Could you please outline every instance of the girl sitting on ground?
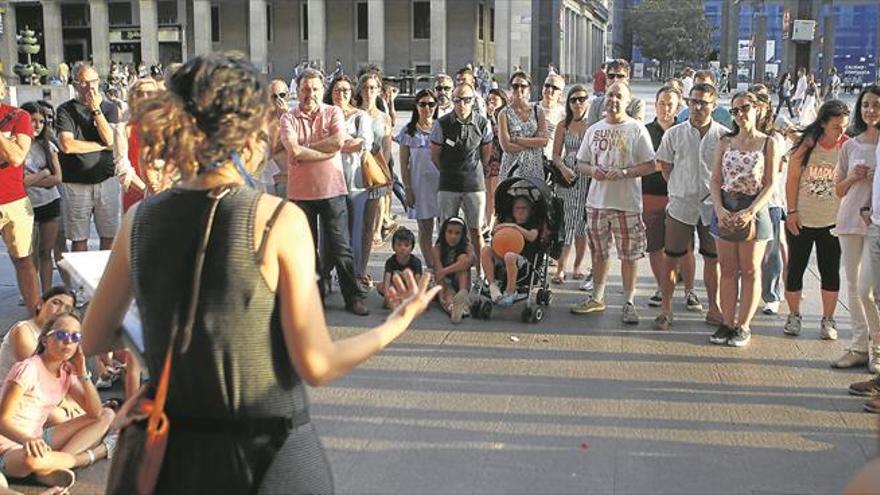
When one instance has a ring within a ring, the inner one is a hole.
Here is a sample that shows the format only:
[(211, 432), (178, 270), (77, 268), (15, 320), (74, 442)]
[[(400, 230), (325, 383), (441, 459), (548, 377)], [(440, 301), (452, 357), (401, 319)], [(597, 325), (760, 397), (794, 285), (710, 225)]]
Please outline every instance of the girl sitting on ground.
[[(512, 217), (501, 223), (496, 224), (493, 230), (493, 235), (502, 229), (511, 228), (516, 230), (523, 236), (524, 246), (520, 253), (510, 251), (501, 256), (497, 254), (491, 245), (482, 247), (481, 260), (483, 268), (489, 287), (490, 295), (493, 301), (501, 305), (512, 305), (516, 295), (516, 283), (520, 273), (528, 268), (528, 264), (533, 255), (539, 230), (533, 225), (532, 214), (532, 204), (527, 197), (519, 197), (514, 200), (512, 208)], [(496, 283), (496, 269), (505, 271), (506, 281), (505, 291), (503, 295)]]
[(442, 287), (438, 297), (442, 308), (448, 313), (454, 323), (460, 322), (467, 308), (468, 298), (468, 291), (471, 281), (470, 269), (476, 260), (469, 240), (468, 233), (464, 220), (459, 217), (450, 217), (445, 220), (441, 226), (439, 236), (432, 250), (435, 270), (435, 279)]
[[(86, 368), (84, 355), (79, 344), (81, 337), (81, 322), (73, 313), (61, 313), (49, 319), (37, 339), (37, 350), (34, 355), (14, 365), (6, 378), (0, 397), (0, 471), (8, 477), (21, 478), (34, 474), (38, 481), (50, 486), (67, 486), (73, 483), (74, 476), (71, 469), (92, 465), (96, 460), (111, 456), (116, 442), (116, 435), (106, 435), (115, 416), (110, 409), (102, 408), (99, 395)], [(86, 414), (48, 428), (44, 428), (49, 415), (64, 397), (68, 395), (82, 407)]]
[[(53, 317), (60, 314), (72, 311), (75, 306), (76, 300), (75, 293), (61, 286), (51, 288), (43, 294), (41, 300), (36, 309), (36, 316), (27, 320), (20, 321), (12, 325), (7, 332), (0, 346), (0, 383), (5, 379), (11, 369), (15, 364), (32, 356), (37, 348), (39, 336), (44, 325)], [(49, 414), (48, 424), (53, 425), (73, 418), (82, 414), (82, 410), (75, 404), (66, 399)]]

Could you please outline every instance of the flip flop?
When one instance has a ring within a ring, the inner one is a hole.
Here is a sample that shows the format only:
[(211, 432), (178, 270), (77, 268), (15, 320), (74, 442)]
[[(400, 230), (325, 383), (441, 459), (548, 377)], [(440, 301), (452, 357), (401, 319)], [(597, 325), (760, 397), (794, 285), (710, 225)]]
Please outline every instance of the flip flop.
[(583, 273), (579, 273), (577, 272), (572, 275), (572, 279), (575, 280), (581, 280), (585, 278), (587, 276)]
[(552, 277), (551, 282), (555, 285), (560, 285), (564, 284), (565, 280), (565, 276), (557, 274)]

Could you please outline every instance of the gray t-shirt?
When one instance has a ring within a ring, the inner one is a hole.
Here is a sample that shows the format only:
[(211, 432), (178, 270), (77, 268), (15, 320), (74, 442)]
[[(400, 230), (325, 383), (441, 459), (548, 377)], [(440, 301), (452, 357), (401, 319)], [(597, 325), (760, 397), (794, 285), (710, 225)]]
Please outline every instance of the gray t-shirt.
[[(43, 169), (47, 169), (51, 171), (50, 158), (47, 154), (45, 147), (40, 143), (35, 140), (32, 144), (24, 163), (26, 174), (33, 174), (38, 172)], [(60, 197), (58, 189), (54, 186), (48, 188), (39, 186), (28, 186), (26, 190), (29, 200), (34, 208), (47, 205)], [(49, 144), (50, 148), (55, 145)]]

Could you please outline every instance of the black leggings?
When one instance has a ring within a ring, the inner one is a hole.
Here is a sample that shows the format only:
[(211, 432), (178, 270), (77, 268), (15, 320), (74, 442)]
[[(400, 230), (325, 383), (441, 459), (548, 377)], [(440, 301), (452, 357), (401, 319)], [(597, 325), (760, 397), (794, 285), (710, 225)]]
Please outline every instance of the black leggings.
[(799, 235), (795, 236), (786, 229), (786, 233), (789, 249), (789, 261), (785, 287), (786, 291), (795, 292), (801, 291), (803, 287), (803, 276), (808, 264), (813, 246), (815, 242), (818, 268), (820, 273), (821, 289), (827, 291), (838, 291), (840, 286), (840, 276), (841, 250), (838, 238), (830, 233), (833, 226), (821, 228), (813, 228), (801, 227)]

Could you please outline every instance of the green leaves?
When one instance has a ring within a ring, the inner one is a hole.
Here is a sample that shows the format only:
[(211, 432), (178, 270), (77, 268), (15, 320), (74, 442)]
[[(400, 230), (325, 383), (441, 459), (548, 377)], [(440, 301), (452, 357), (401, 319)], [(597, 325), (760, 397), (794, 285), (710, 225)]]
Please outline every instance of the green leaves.
[(711, 35), (713, 28), (705, 17), (701, 0), (647, 0), (639, 6), (627, 12), (626, 22), (631, 23), (635, 37), (634, 44), (638, 46), (644, 56), (656, 59), (662, 62), (675, 61), (701, 62), (706, 60), (711, 51)]

